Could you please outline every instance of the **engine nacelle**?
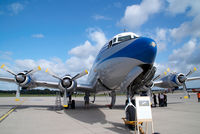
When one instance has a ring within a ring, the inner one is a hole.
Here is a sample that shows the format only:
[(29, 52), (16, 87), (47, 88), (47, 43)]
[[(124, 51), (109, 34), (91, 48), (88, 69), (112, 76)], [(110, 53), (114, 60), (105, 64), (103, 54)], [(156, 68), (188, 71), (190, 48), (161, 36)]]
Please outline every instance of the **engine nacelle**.
[(163, 78), (162, 79), (163, 83), (161, 85), (157, 85), (160, 87), (167, 88), (172, 88), (176, 87), (184, 85), (183, 84), (186, 80), (187, 79), (185, 75), (181, 73), (177, 74), (173, 73), (174, 74), (171, 74)]
[(15, 77), (15, 82), (21, 86), (22, 87), (29, 87), (31, 85), (32, 81), (32, 79), (30, 75), (26, 75), (25, 72), (22, 72), (18, 73)]
[(64, 91), (65, 90), (67, 90), (67, 92), (72, 92), (76, 89), (77, 85), (77, 82), (74, 80), (72, 80), (72, 77), (68, 75), (67, 75), (63, 77), (62, 78), (59, 83), (59, 88)]

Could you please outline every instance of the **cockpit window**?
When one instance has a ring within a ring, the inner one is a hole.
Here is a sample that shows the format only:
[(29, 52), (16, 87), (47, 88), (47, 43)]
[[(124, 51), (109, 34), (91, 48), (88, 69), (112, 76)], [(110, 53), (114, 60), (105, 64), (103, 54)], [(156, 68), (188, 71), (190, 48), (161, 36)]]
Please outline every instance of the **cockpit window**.
[(115, 43), (116, 42), (116, 38), (114, 38), (112, 42)]
[(118, 38), (118, 40), (119, 42), (126, 41), (131, 39), (131, 35), (127, 35), (129, 36), (123, 36)]

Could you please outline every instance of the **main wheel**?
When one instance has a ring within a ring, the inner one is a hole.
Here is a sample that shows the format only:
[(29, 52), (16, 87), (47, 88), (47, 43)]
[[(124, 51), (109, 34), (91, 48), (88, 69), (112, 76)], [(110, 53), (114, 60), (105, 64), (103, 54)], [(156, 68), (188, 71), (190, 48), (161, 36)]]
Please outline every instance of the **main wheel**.
[(75, 109), (75, 100), (72, 100), (71, 105), (71, 109)]
[[(129, 121), (135, 121), (136, 119), (135, 114), (136, 112), (134, 107), (130, 105), (129, 105), (126, 110), (126, 120)], [(130, 124), (127, 125), (129, 129), (134, 130), (135, 128), (135, 126), (133, 125), (128, 125)]]

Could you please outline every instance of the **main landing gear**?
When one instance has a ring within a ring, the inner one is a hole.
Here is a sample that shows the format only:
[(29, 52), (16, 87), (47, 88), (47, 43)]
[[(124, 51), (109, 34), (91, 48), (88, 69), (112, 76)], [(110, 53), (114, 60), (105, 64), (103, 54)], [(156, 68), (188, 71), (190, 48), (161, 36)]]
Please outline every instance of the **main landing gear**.
[(114, 91), (113, 90), (110, 94), (111, 98), (111, 102), (109, 106), (110, 110), (111, 109), (114, 107), (116, 100), (116, 92)]
[[(72, 100), (72, 95), (71, 97), (72, 93), (70, 92), (67, 93), (65, 89), (63, 97), (63, 105), (64, 109), (69, 109), (67, 108), (75, 109), (75, 100)], [(70, 100), (67, 100), (67, 96), (69, 99)]]

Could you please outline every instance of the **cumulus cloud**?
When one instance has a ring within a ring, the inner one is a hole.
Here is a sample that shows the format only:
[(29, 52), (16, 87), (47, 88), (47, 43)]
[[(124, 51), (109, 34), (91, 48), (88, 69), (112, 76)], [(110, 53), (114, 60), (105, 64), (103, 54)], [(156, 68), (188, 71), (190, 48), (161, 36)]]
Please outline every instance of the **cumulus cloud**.
[(185, 60), (190, 56), (191, 56), (196, 48), (196, 39), (193, 39), (191, 40), (185, 44), (180, 48), (173, 50), (173, 53), (169, 56), (169, 60), (172, 62), (176, 63), (177, 62), (184, 62), (184, 60)]
[(168, 40), (166, 37), (168, 32), (168, 30), (166, 29), (161, 28), (157, 28), (156, 31), (156, 37), (154, 38), (158, 45), (158, 52), (160, 52), (166, 50), (166, 44)]
[(23, 10), (24, 10), (24, 5), (18, 2), (14, 3), (13, 3), (8, 6), (8, 9), (11, 13), (11, 15), (16, 15)]
[(200, 36), (200, 29), (199, 25), (200, 19), (200, 12), (199, 8), (200, 2), (199, 0), (192, 0), (194, 1), (186, 0), (182, 0), (181, 2), (178, 0), (168, 0), (169, 5), (167, 9), (171, 14), (175, 15), (183, 13), (189, 16), (193, 17), (192, 21), (188, 21), (184, 22), (179, 26), (170, 30), (171, 36), (172, 37), (176, 40), (179, 41), (186, 37), (190, 37), (195, 38)]
[(200, 15), (196, 16), (192, 21), (188, 21), (181, 24), (179, 27), (171, 29), (170, 32), (172, 37), (177, 40), (179, 41), (180, 40), (183, 38), (188, 36), (189, 37), (194, 37), (192, 38), (199, 37), (200, 35), (200, 29), (199, 25), (200, 21)]
[(156, 13), (160, 11), (161, 7), (161, 2), (158, 0), (144, 0), (138, 5), (132, 5), (127, 7), (125, 11), (124, 17), (119, 21), (120, 25), (129, 27), (130, 29), (134, 29), (138, 28), (148, 20), (149, 16)]
[(41, 34), (34, 34), (33, 33), (32, 38), (44, 38), (45, 36), (44, 35), (40, 33)]
[(187, 12), (187, 15), (191, 16), (195, 16), (199, 14), (200, 12), (199, 8), (200, 2), (199, 0), (181, 0), (181, 3), (180, 0), (167, 0), (169, 4), (168, 9), (167, 7), (167, 11), (168, 11), (173, 14), (175, 15), (178, 14)]
[(200, 52), (199, 54), (200, 48), (200, 44), (197, 39), (192, 39), (187, 42), (181, 47), (173, 50), (171, 54), (168, 58), (168, 61), (167, 61), (163, 63), (155, 63), (155, 65), (157, 68), (157, 74), (161, 74), (167, 70), (167, 68), (170, 68), (171, 72), (183, 73), (187, 74), (189, 71), (195, 67), (197, 67), (197, 71), (191, 75), (194, 76), (200, 76), (199, 65), (200, 67), (200, 58), (199, 60)]
[(104, 33), (99, 29), (97, 29), (91, 28), (87, 30), (89, 37), (89, 39), (95, 44), (93, 45), (89, 40), (85, 41), (85, 43), (70, 50), (69, 53), (71, 56), (71, 58), (66, 61), (70, 69), (70, 70), (77, 71), (81, 69), (90, 69), (92, 67), (92, 63), (93, 63), (98, 52), (101, 48), (106, 42), (107, 40)]

